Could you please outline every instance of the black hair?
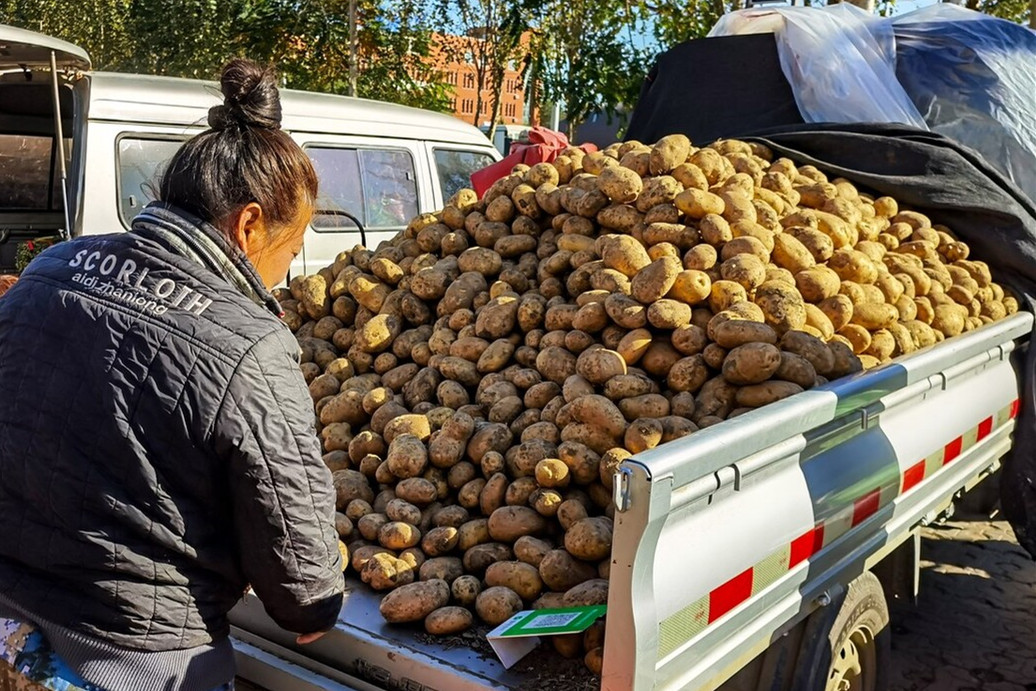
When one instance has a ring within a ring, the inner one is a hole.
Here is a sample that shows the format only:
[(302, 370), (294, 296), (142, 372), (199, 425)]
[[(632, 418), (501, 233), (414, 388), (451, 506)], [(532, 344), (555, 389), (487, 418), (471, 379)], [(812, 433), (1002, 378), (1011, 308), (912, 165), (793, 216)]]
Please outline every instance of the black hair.
[(251, 201), (259, 204), (269, 224), (284, 225), (297, 218), (302, 203), (312, 204), (317, 195), (318, 179), (311, 160), (281, 127), (281, 105), (273, 71), (246, 59), (237, 58), (230, 61), (223, 68), (220, 80), (224, 103), (211, 108), (208, 115), (209, 129), (186, 142), (173, 156), (159, 183), (158, 199), (183, 209), (226, 231), (225, 222)]

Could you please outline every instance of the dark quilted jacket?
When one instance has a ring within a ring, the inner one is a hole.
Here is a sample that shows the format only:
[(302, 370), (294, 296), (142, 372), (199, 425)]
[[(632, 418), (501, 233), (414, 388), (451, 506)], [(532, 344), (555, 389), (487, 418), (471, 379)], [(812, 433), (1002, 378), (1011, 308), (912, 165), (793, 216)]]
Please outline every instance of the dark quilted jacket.
[(313, 428), (312, 402), (298, 368), (297, 342), (273, 312), (276, 305), (241, 252), (229, 248), (214, 229), (167, 208), (153, 207), (138, 218), (134, 232), (85, 237), (56, 245), (36, 259), (0, 303), (0, 588), (6, 597), (42, 619), (135, 649), (166, 650), (193, 647), (227, 635), (227, 613), (250, 583), (274, 620), (289, 631), (311, 632), (330, 628), (341, 610), (343, 578), (334, 525), (334, 492)]

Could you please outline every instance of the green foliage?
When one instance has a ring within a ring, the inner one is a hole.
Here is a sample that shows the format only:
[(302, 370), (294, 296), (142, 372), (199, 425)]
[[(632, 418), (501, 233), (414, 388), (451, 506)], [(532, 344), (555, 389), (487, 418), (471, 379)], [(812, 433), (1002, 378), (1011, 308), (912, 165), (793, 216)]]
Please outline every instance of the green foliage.
[(131, 0), (0, 0), (0, 23), (9, 24), (57, 37), (88, 49), (95, 65), (120, 64), (132, 55), (134, 43), (127, 26)]
[(967, 7), (984, 13), (1018, 23), (1030, 25), (1032, 7), (1031, 0), (968, 0)]
[[(95, 69), (214, 79), (227, 58), (240, 55), (275, 64), (288, 87), (343, 94), (349, 91), (350, 50), (348, 0), (75, 0), (0, 0), (0, 22), (27, 28), (80, 45), (91, 55)], [(357, 0), (359, 53), (357, 95), (435, 110), (449, 109), (450, 91), (438, 74), (423, 64), (421, 58), (428, 55), (431, 30), (421, 10), (421, 0)]]
[(17, 273), (21, 273), (35, 257), (48, 248), (60, 241), (59, 237), (44, 237), (19, 243), (16, 249), (15, 264), (15, 269)]
[[(357, 95), (435, 110), (449, 110), (453, 89), (425, 59), (431, 54), (434, 30), (477, 35), (487, 40), (470, 42), (480, 87), (490, 94), (500, 94), (506, 66), (513, 61), (538, 82), (542, 101), (563, 103), (569, 121), (577, 124), (597, 110), (613, 115), (635, 102), (644, 77), (658, 53), (686, 40), (705, 36), (722, 14), (742, 7), (745, 0), (356, 0), (358, 54)], [(85, 47), (98, 69), (215, 79), (225, 59), (240, 54), (276, 64), (287, 87), (348, 94), (351, 62), (349, 0), (0, 0), (0, 21), (51, 35)], [(1030, 18), (1031, 0), (967, 0), (967, 7), (1023, 24)], [(894, 8), (895, 0), (878, 0), (878, 12), (887, 16)], [(498, 119), (483, 106), (475, 119)], [(530, 31), (533, 40), (527, 49), (520, 37)]]
[(644, 77), (655, 55), (655, 50), (637, 44), (637, 37), (644, 33), (646, 25), (643, 5), (627, 3), (623, 0), (525, 0), (521, 9), (535, 19), (530, 23), (536, 26), (532, 66), (541, 81), (545, 100), (563, 103), (571, 131), (578, 131), (578, 125), (596, 110), (618, 117), (621, 107), (635, 103)]

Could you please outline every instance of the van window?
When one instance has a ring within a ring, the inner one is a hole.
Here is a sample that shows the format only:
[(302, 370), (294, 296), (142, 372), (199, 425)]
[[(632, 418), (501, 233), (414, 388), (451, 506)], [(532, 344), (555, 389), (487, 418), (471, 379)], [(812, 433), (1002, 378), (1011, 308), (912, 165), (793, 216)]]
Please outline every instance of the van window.
[(128, 228), (136, 215), (154, 198), (151, 187), (157, 187), (159, 178), (166, 165), (186, 139), (180, 138), (165, 138), (130, 136), (122, 136), (117, 141), (117, 157), (119, 208), (122, 221)]
[[(0, 133), (0, 210), (51, 211), (61, 211), (63, 207), (58, 165), (52, 152), (55, 137), (26, 134)], [(66, 153), (71, 147), (71, 140), (66, 139)]]
[(437, 148), (434, 151), (435, 162), (444, 201), (450, 199), (459, 189), (472, 187), (470, 178), (471, 174), (495, 162), (490, 155), (483, 152), (441, 149)]
[[(317, 210), (345, 211), (359, 219), (367, 230), (398, 230), (404, 228), (411, 219), (419, 214), (415, 167), (410, 151), (391, 149), (341, 148), (306, 146), (305, 150), (312, 160), (320, 181), (320, 194), (317, 203)], [(312, 223), (314, 229), (323, 232), (332, 232), (355, 229), (355, 225), (346, 216), (316, 213)]]

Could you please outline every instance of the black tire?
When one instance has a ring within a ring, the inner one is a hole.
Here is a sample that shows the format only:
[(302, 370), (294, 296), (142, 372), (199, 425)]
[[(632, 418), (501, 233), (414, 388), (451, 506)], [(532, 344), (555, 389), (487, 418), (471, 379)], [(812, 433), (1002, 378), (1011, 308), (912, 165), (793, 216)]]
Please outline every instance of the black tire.
[(890, 618), (882, 587), (876, 576), (866, 571), (834, 597), (830, 605), (813, 613), (807, 622), (792, 687), (793, 691), (887, 691), (889, 684), (889, 668), (891, 664), (891, 641)]

